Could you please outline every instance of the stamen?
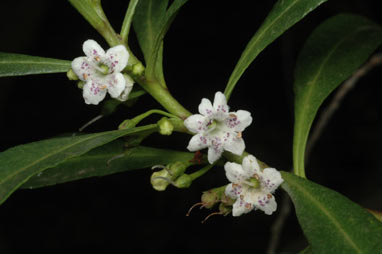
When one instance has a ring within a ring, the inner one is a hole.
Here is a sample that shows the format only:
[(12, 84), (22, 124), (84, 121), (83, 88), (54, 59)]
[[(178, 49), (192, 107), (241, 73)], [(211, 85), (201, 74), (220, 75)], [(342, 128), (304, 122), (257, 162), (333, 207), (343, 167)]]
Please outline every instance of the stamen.
[(242, 138), (242, 132), (238, 132), (236, 136), (238, 138)]
[(98, 63), (100, 61), (100, 57), (98, 56), (96, 56), (95, 59)]
[(268, 193), (267, 196), (268, 199), (271, 199), (272, 198), (272, 194)]
[(83, 75), (83, 79), (86, 80), (87, 80), (88, 76), (85, 72)]
[(100, 88), (101, 89), (103, 90), (107, 88), (107, 85), (101, 85)]
[(199, 202), (191, 206), (187, 213), (186, 212), (186, 216), (189, 216), (191, 211), (196, 207), (199, 206), (201, 206), (200, 209), (204, 207), (204, 203), (203, 202)]
[(223, 215), (223, 212), (215, 212), (210, 214), (201, 222), (202, 224), (206, 221), (211, 217), (215, 215)]

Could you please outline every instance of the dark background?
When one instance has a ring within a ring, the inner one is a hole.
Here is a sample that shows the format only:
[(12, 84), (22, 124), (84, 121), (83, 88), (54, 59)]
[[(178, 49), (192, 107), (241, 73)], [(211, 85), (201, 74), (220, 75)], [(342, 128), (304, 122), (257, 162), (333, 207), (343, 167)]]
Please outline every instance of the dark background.
[[(278, 214), (267, 216), (260, 212), (254, 212), (239, 218), (215, 216), (203, 224), (199, 222), (212, 211), (195, 209), (189, 218), (185, 216), (189, 207), (200, 200), (201, 192), (227, 183), (222, 169), (217, 169), (193, 183), (190, 189), (181, 190), (170, 187), (166, 192), (155, 192), (148, 181), (152, 170), (145, 169), (99, 178), (88, 179), (41, 189), (16, 191), (0, 208), (0, 254), (25, 253), (67, 253), (75, 251), (99, 251), (111, 253), (212, 253), (240, 252), (265, 253), (271, 225)], [(215, 91), (222, 91), (244, 47), (276, 1), (260, 0), (251, 5), (246, 1), (204, 1), (190, 0), (179, 13), (165, 40), (164, 65), (166, 78), (170, 91), (185, 107), (195, 113), (202, 97), (213, 99)], [(247, 150), (277, 169), (288, 170), (292, 164), (293, 106), (293, 71), (297, 54), (312, 29), (325, 19), (341, 12), (349, 12), (366, 16), (378, 23), (382, 22), (378, 1), (332, 0), (319, 7), (262, 52), (242, 77), (230, 100), (231, 110), (245, 109), (252, 112), (255, 121), (244, 133)], [(307, 168), (308, 177), (343, 194), (365, 207), (382, 210), (382, 192), (380, 180), (382, 175), (381, 145), (382, 141), (381, 67), (377, 67), (360, 81), (348, 95), (328, 125), (314, 149)], [(100, 107), (86, 105), (75, 83), (68, 80), (63, 73), (1, 79), (0, 108), (0, 151), (13, 146), (76, 131), (81, 126), (100, 112)], [(106, 43), (66, 1), (30, 0), (13, 1), (3, 0), (0, 4), (0, 51), (26, 54), (71, 60), (83, 54), (81, 44), (87, 39), (94, 39), (107, 49)], [(133, 108), (121, 108), (112, 116), (101, 120), (86, 130), (92, 132), (115, 129), (121, 121), (154, 107), (160, 108), (148, 95), (139, 100)], [(278, 253), (294, 253), (307, 245), (292, 211), (282, 233)], [(120, 28), (129, 1), (103, 0), (104, 9), (116, 31)], [(168, 138), (154, 134), (145, 144), (157, 147), (184, 149), (190, 136), (176, 134)], [(130, 46), (137, 56), (142, 56), (133, 35)], [(280, 189), (276, 195), (280, 202), (283, 193)]]

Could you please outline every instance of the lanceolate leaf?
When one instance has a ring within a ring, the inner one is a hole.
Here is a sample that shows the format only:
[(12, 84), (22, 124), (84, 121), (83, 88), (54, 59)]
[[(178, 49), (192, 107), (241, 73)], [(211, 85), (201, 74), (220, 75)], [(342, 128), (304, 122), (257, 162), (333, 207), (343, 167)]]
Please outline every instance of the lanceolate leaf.
[(303, 48), (298, 58), (295, 73), (295, 82), (294, 86), (295, 94), (295, 117), (293, 151), (293, 161), (296, 174), (304, 177), (304, 159), (306, 143), (311, 125), (321, 104), (329, 94), (355, 71), (359, 66), (365, 62), (370, 55), (380, 44), (382, 40), (382, 32), (381, 27), (362, 17), (348, 14), (342, 14), (329, 19), (322, 24), (311, 34)]
[(58, 73), (70, 71), (71, 67), (71, 61), (48, 58), (32, 56), (19, 54), (5, 53), (0, 53), (0, 77), (14, 76), (18, 76), (34, 74)]
[(72, 158), (53, 168), (48, 169), (30, 178), (21, 188), (35, 188), (62, 183), (79, 179), (97, 176), (102, 176), (125, 171), (147, 168), (157, 165), (164, 165), (178, 161), (187, 161), (193, 159), (193, 153), (168, 150), (145, 147), (137, 147), (126, 149), (123, 141), (118, 140), (95, 149), (79, 157)]
[(68, 159), (81, 155), (96, 147), (103, 145), (125, 135), (134, 134), (156, 128), (156, 124), (125, 130), (121, 130), (98, 133), (79, 136), (59, 138), (50, 139), (31, 143), (14, 147), (0, 153), (0, 204), (2, 204), (9, 196), (12, 193), (32, 176), (39, 173), (48, 168), (54, 167)]
[(179, 10), (188, 0), (176, 0), (168, 7), (169, 0), (163, 0), (159, 1), (153, 0), (140, 0), (136, 8), (133, 23), (138, 39), (140, 46), (143, 52), (146, 64), (146, 75), (150, 78), (156, 78), (160, 81), (163, 81), (162, 62), (163, 39), (171, 24)]
[(230, 77), (224, 92), (227, 98), (229, 98), (236, 84), (244, 72), (261, 51), (271, 43), (288, 29), (321, 4), (328, 0), (278, 0), (269, 14), (263, 23), (254, 35), (243, 52)]
[(334, 191), (305, 179), (286, 172), (282, 172), (282, 176), (285, 181), (281, 187), (287, 191), (294, 204), (298, 220), (310, 245), (312, 253), (338, 254), (343, 253), (382, 253), (382, 223), (367, 211), (347, 198)]

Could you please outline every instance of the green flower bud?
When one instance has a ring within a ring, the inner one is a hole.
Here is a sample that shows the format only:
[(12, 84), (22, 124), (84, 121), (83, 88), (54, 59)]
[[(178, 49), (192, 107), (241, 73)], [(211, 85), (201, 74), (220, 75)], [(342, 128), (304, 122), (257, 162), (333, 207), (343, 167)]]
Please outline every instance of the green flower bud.
[(162, 135), (171, 135), (174, 128), (173, 124), (167, 119), (169, 118), (163, 117), (158, 123), (159, 133)]
[(218, 192), (211, 190), (210, 190), (203, 192), (203, 193), (201, 197), (201, 201), (204, 207), (208, 209), (210, 209), (216, 204), (220, 201), (220, 196)]
[(70, 69), (66, 74), (68, 79), (71, 80), (75, 81), (79, 79), (77, 75), (76, 75), (72, 69)]
[(186, 188), (190, 187), (192, 182), (192, 178), (187, 174), (184, 174), (182, 175), (176, 179), (175, 183), (173, 184), (178, 188)]
[(145, 69), (143, 65), (141, 65), (143, 64), (139, 62), (139, 63), (133, 65), (132, 68), (132, 74), (136, 76), (142, 76)]
[(168, 170), (164, 169), (153, 173), (151, 176), (151, 183), (154, 189), (158, 191), (164, 191), (170, 183), (170, 181), (164, 179), (169, 179), (171, 176)]

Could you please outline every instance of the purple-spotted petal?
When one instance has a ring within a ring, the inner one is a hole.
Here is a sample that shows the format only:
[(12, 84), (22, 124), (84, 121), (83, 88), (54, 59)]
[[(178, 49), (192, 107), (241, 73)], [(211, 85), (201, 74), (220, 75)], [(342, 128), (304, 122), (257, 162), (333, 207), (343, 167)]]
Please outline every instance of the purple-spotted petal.
[(189, 142), (188, 146), (187, 147), (188, 150), (193, 152), (196, 151), (206, 148), (209, 145), (208, 140), (205, 136), (201, 134), (196, 134), (198, 135), (194, 135)]
[(243, 169), (249, 176), (253, 176), (255, 173), (259, 175), (260, 176), (261, 174), (260, 167), (256, 158), (252, 155), (249, 155), (245, 157), (242, 162)]
[(275, 200), (274, 196), (269, 193), (267, 193), (259, 191), (259, 192), (254, 193), (253, 197), (252, 198), (254, 199), (254, 203), (253, 203), (255, 207), (256, 208), (260, 210), (264, 211), (265, 214), (270, 215), (274, 212), (275, 212), (277, 208), (277, 204)]
[(209, 117), (210, 116), (214, 113), (214, 109), (211, 103), (211, 101), (205, 98), (203, 98), (198, 108), (200, 114), (204, 115)]
[(83, 81), (86, 81), (94, 75), (94, 71), (91, 65), (89, 65), (89, 64), (86, 57), (77, 57), (71, 62), (72, 69), (79, 79)]
[(102, 48), (96, 41), (92, 40), (88, 40), (83, 43), (83, 50), (86, 56), (97, 61), (97, 62), (100, 60), (97, 60), (101, 58), (105, 55), (105, 51)]
[(245, 181), (247, 181), (245, 180), (251, 176), (251, 175), (248, 174), (248, 172), (244, 171), (242, 165), (236, 163), (228, 162), (224, 164), (224, 167), (226, 172), (226, 176), (228, 180), (232, 183), (236, 184), (240, 184)]
[[(244, 131), (246, 127), (248, 127), (252, 122), (252, 120), (251, 113), (247, 111), (243, 110), (238, 110), (238, 111), (231, 114), (229, 115), (233, 118), (231, 118), (230, 125), (231, 126), (233, 127), (235, 131), (240, 132)], [(231, 116), (236, 116), (234, 117)]]
[(199, 114), (195, 114), (188, 117), (184, 122), (185, 127), (190, 131), (194, 133), (199, 133), (208, 129), (206, 123), (207, 125), (207, 120), (205, 116)]
[(90, 80), (84, 85), (83, 90), (83, 95), (86, 104), (91, 104), (98, 105), (98, 103), (104, 99), (106, 95), (106, 89), (102, 89), (98, 84)]
[(253, 210), (254, 206), (250, 199), (249, 201), (248, 198), (249, 197), (246, 193), (245, 195), (246, 191), (244, 188), (243, 192), (244, 194), (239, 195), (234, 204), (233, 203), (232, 215), (236, 217), (236, 216), (240, 216), (243, 214), (248, 213)]
[(215, 94), (213, 106), (214, 107), (216, 111), (221, 111), (225, 113), (228, 113), (229, 111), (229, 107), (228, 107), (226, 98), (224, 94), (220, 92), (216, 92)]
[(117, 72), (121, 72), (126, 66), (128, 62), (129, 56), (129, 54), (126, 48), (122, 45), (118, 45), (107, 50), (105, 57), (105, 59), (103, 59), (104, 63), (109, 67), (109, 73)]
[(212, 164), (220, 158), (223, 152), (223, 150), (221, 146), (220, 147), (214, 146), (209, 146), (208, 151), (208, 160), (210, 164)]
[(273, 168), (265, 168), (261, 176), (261, 181), (262, 189), (263, 189), (269, 192), (273, 193), (279, 186), (285, 180), (283, 180), (281, 175), (280, 172)]
[(245, 144), (243, 139), (242, 138), (238, 138), (233, 134), (231, 134), (229, 138), (226, 142), (225, 141), (224, 148), (225, 150), (237, 155), (241, 156), (245, 149)]
[(114, 98), (118, 98), (124, 90), (126, 86), (126, 82), (124, 77), (123, 74), (119, 73), (115, 73), (117, 74), (108, 75), (107, 81), (108, 91), (111, 97)]

